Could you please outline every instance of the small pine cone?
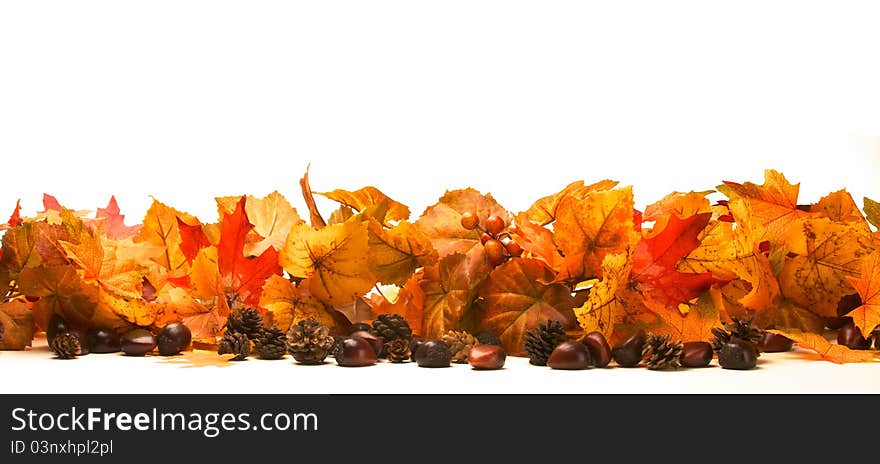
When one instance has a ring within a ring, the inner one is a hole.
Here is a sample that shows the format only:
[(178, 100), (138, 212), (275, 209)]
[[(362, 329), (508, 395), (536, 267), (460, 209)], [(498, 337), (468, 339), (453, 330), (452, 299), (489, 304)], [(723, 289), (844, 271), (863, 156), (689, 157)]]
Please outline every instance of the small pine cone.
[(263, 331), (253, 344), (255, 348), (261, 358), (270, 360), (281, 359), (287, 353), (286, 334), (276, 327), (270, 327)]
[(411, 357), (410, 344), (409, 340), (398, 338), (385, 345), (387, 354), (387, 359), (393, 363), (401, 363), (406, 361)]
[(241, 361), (246, 359), (250, 353), (250, 341), (246, 335), (242, 333), (227, 331), (219, 344), (218, 350), (218, 354), (236, 354), (231, 360), (234, 361)]
[(227, 320), (226, 327), (227, 332), (238, 332), (247, 335), (250, 340), (256, 340), (260, 335), (264, 329), (263, 318), (259, 311), (254, 308), (244, 308), (233, 311), (229, 316)]
[(457, 363), (467, 363), (468, 357), (472, 348), (477, 344), (477, 341), (473, 335), (464, 331), (457, 331), (451, 330), (442, 336), (442, 341), (448, 345), (452, 354), (452, 362)]
[(642, 355), (648, 369), (656, 370), (675, 369), (680, 368), (679, 358), (683, 349), (683, 343), (680, 341), (671, 341), (671, 335), (656, 335), (650, 334), (642, 350)]
[(525, 336), (524, 349), (529, 357), (531, 364), (541, 366), (545, 365), (552, 351), (561, 343), (566, 340), (565, 330), (563, 325), (559, 321), (551, 320), (544, 324), (540, 324), (537, 328), (528, 331)]
[(50, 347), (59, 359), (70, 359), (75, 358), (80, 351), (81, 347), (79, 337), (70, 332), (63, 332), (63, 333), (56, 335), (52, 341)]
[(297, 362), (304, 364), (321, 364), (328, 355), (334, 344), (334, 338), (329, 335), (329, 329), (321, 324), (313, 318), (309, 318), (300, 321), (296, 324), (292, 324), (287, 334), (287, 349)]
[(475, 337), (480, 344), (485, 345), (492, 345), (501, 346), (503, 345), (500, 339), (494, 332), (490, 331), (483, 331), (476, 334)]
[(382, 338), (386, 343), (396, 339), (401, 339), (410, 340), (412, 337), (412, 331), (407, 321), (400, 314), (381, 314), (372, 322), (372, 332), (377, 336)]
[(717, 353), (732, 338), (736, 338), (753, 343), (756, 347), (759, 346), (763, 338), (764, 331), (754, 325), (752, 317), (741, 318), (733, 316), (730, 322), (722, 322), (723, 328), (712, 328), (713, 338), (711, 342), (713, 348)]

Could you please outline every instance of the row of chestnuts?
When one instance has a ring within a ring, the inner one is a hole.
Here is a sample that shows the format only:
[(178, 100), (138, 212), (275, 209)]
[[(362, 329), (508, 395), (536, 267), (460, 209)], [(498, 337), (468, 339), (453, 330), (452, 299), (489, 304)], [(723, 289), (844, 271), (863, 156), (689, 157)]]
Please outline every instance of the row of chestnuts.
[(139, 328), (131, 330), (120, 336), (110, 330), (95, 328), (86, 331), (75, 329), (64, 319), (58, 315), (53, 315), (46, 330), (47, 340), (51, 346), (54, 339), (61, 334), (70, 333), (75, 335), (79, 340), (80, 351), (75, 355), (83, 355), (91, 353), (115, 353), (121, 351), (128, 356), (143, 356), (152, 351), (158, 346), (159, 354), (163, 356), (176, 355), (188, 347), (191, 341), (191, 330), (182, 323), (171, 323), (166, 325), (156, 337), (148, 330)]

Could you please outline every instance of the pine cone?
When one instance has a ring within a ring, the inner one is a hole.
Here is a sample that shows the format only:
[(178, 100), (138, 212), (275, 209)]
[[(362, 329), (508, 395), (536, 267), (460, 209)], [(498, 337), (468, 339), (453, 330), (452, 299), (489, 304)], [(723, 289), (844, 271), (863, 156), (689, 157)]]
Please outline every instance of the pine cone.
[(262, 359), (267, 359), (271, 360), (280, 359), (286, 354), (287, 350), (286, 337), (285, 333), (275, 327), (271, 327), (264, 330), (254, 343), (254, 347)]
[(671, 341), (671, 335), (656, 335), (650, 334), (642, 350), (642, 355), (645, 360), (647, 369), (655, 370), (676, 369), (680, 367), (679, 358), (683, 349), (683, 343), (680, 341)]
[(329, 335), (329, 329), (321, 324), (313, 318), (309, 318), (300, 321), (296, 324), (292, 324), (287, 334), (287, 346), (288, 350), (297, 362), (304, 364), (321, 364), (328, 355), (334, 344), (334, 338)]
[(233, 311), (229, 316), (227, 320), (226, 327), (227, 332), (236, 332), (244, 334), (251, 340), (256, 340), (264, 329), (263, 318), (259, 311), (254, 308), (244, 308)]
[(218, 354), (236, 354), (231, 360), (234, 361), (241, 361), (246, 359), (250, 353), (250, 341), (247, 335), (237, 332), (226, 331), (219, 345), (218, 350)]
[(388, 360), (393, 363), (401, 363), (407, 361), (411, 356), (410, 345), (410, 341), (402, 338), (398, 338), (385, 345)]
[(740, 318), (733, 315), (730, 322), (722, 322), (723, 328), (712, 328), (713, 338), (711, 342), (714, 351), (718, 352), (732, 338), (738, 338), (752, 343), (758, 348), (763, 338), (763, 331), (753, 324), (753, 317)]
[(63, 332), (63, 333), (56, 335), (49, 346), (59, 359), (70, 359), (75, 358), (80, 351), (81, 347), (79, 337), (70, 332)]
[(467, 363), (468, 357), (472, 348), (477, 344), (477, 340), (471, 334), (464, 331), (457, 331), (451, 330), (442, 336), (442, 341), (449, 346), (452, 357), (452, 362), (457, 363)]
[(480, 344), (485, 345), (492, 345), (501, 346), (503, 345), (500, 339), (494, 332), (490, 331), (483, 331), (476, 334), (475, 337)]
[(400, 314), (380, 314), (373, 322), (372, 331), (375, 335), (382, 338), (386, 343), (396, 339), (401, 339), (410, 340), (412, 337), (412, 331), (407, 321)]
[(527, 332), (525, 336), (524, 348), (530, 359), (530, 364), (542, 366), (546, 364), (547, 360), (554, 349), (561, 343), (566, 340), (565, 330), (563, 325), (559, 321), (549, 320), (546, 324), (541, 324), (536, 328)]

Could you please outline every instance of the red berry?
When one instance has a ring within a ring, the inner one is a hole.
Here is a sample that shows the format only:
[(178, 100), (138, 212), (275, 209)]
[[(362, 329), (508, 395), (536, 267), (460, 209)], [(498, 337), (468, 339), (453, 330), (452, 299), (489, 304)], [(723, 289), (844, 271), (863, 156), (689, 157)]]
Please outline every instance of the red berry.
[(492, 236), (491, 236), (487, 233), (482, 233), (480, 239), (482, 244), (485, 245), (489, 240), (493, 240)]
[(468, 229), (466, 230), (471, 230), (475, 229), (478, 225), (479, 219), (474, 213), (470, 212), (466, 212), (462, 214), (460, 222), (463, 228)]
[(504, 219), (496, 215), (492, 215), (487, 218), (486, 224), (486, 229), (491, 235), (496, 236), (502, 232), (506, 226)]
[(506, 249), (511, 256), (518, 257), (522, 255), (523, 251), (522, 247), (514, 240), (509, 240), (505, 245)]
[(505, 258), (504, 251), (504, 247), (500, 241), (493, 239), (491, 239), (484, 244), (484, 248), (486, 252), (487, 257), (490, 263), (494, 266), (496, 266), (504, 262)]

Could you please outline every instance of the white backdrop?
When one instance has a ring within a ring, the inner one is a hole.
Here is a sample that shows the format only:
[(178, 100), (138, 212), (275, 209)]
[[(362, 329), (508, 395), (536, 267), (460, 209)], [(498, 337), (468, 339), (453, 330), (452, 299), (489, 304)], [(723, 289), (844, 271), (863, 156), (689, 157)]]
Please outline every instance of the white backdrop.
[(493, 193), (509, 210), (525, 210), (533, 200), (578, 179), (613, 178), (635, 186), (637, 205), (642, 206), (673, 190), (709, 189), (723, 180), (762, 180), (762, 169), (772, 167), (801, 182), (803, 203), (846, 185), (861, 205), (861, 195), (880, 197), (880, 74), (878, 10), (839, 2), (626, 2), (416, 1), (290, 2), (164, 1), (128, 2), (114, 1), (2, 2), (0, 9), (0, 213), (5, 218), (20, 197), (26, 214), (39, 210), (41, 194), (47, 191), (75, 209), (95, 209), (115, 193), (130, 223), (140, 221), (153, 196), (210, 221), (217, 216), (212, 196), (281, 190), (303, 211), (296, 181), (310, 162), (315, 191), (374, 185), (411, 206), (416, 216), (448, 188), (471, 186)]

